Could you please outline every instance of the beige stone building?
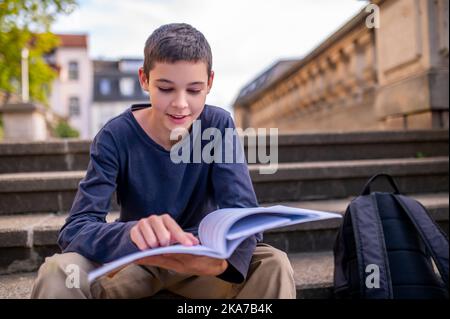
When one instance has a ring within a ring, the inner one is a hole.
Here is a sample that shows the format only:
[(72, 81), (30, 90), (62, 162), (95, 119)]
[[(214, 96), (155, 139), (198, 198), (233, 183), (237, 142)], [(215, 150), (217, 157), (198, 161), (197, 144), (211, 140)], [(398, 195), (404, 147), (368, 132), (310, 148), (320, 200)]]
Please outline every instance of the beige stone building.
[(244, 128), (251, 127), (278, 127), (280, 132), (303, 131), (338, 131), (399, 129), (448, 128), (449, 88), (448, 60), (449, 54), (448, 0), (382, 0), (374, 1), (302, 59), (297, 61), (281, 61), (243, 88), (234, 104), (236, 126)]
[(90, 138), (89, 128), (90, 112), (90, 106), (92, 99), (92, 89), (93, 71), (92, 62), (89, 56), (88, 47), (88, 35), (84, 34), (57, 34), (61, 42), (59, 46), (52, 51), (46, 58), (49, 64), (57, 70), (58, 74), (52, 85), (51, 93), (49, 100), (52, 111), (62, 117), (67, 118), (71, 126), (77, 129), (80, 133), (80, 138)]

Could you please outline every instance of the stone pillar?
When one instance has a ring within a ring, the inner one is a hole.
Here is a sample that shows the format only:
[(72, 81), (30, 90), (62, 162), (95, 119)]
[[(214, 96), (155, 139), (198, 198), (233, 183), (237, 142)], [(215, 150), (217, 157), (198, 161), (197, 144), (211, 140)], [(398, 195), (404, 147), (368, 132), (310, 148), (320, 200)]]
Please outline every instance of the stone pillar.
[(376, 41), (378, 88), (375, 101), (375, 111), (383, 129), (431, 129), (448, 128), (449, 90), (448, 55), (449, 51), (448, 0), (388, 0), (386, 1), (374, 1), (380, 7), (380, 27), (375, 30)]
[(0, 108), (1, 115), (2, 113), (4, 134), (4, 141), (34, 141), (45, 140), (50, 137), (50, 133), (48, 132), (46, 118), (46, 111), (43, 106), (32, 103), (25, 103), (21, 102), (19, 103), (10, 103)]
[(243, 128), (244, 126), (244, 118), (245, 114), (244, 113), (246, 110), (241, 106), (234, 108), (234, 118), (235, 126)]

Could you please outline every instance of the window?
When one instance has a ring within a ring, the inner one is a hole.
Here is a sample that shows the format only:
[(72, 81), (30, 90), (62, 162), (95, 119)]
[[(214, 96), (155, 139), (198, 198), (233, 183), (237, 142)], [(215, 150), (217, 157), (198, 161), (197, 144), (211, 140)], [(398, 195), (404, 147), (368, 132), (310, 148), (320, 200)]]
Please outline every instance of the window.
[(120, 71), (126, 73), (133, 73), (133, 74), (137, 73), (138, 69), (143, 66), (143, 60), (130, 60), (124, 59), (120, 61), (119, 62), (119, 66), (118, 66)]
[(109, 95), (111, 92), (111, 84), (109, 80), (107, 79), (101, 79), (99, 83), (99, 88), (101, 96), (102, 95)]
[(68, 76), (70, 80), (77, 80), (79, 77), (79, 69), (78, 62), (76, 61), (70, 61), (69, 64)]
[(77, 97), (70, 97), (69, 100), (69, 117), (75, 116), (79, 116), (80, 114), (80, 107), (79, 98)]
[(128, 77), (126, 78), (122, 78), (120, 81), (120, 90), (121, 94), (125, 96), (129, 96), (133, 95), (134, 91), (134, 86), (135, 82), (133, 78)]

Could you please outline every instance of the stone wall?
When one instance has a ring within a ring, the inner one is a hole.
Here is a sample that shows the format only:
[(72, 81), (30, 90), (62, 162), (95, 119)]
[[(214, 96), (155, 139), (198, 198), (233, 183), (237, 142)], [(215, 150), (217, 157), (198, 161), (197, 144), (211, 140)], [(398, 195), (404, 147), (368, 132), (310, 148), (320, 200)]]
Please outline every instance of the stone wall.
[(415, 129), (448, 127), (449, 88), (448, 59), (448, 0), (405, 0), (401, 1), (385, 1), (380, 3), (380, 19), (381, 27), (376, 30), (376, 45), (378, 61), (377, 74), (379, 83), (379, 87), (375, 103), (377, 118), (385, 128), (408, 128)]
[(371, 13), (363, 10), (309, 54), (281, 76), (268, 87), (237, 99), (234, 106), (236, 126), (241, 127), (278, 127), (281, 132), (300, 131), (342, 131), (418, 128), (448, 128), (448, 0), (392, 0), (375, 2), (380, 10), (380, 28), (368, 28), (366, 22), (367, 16)]

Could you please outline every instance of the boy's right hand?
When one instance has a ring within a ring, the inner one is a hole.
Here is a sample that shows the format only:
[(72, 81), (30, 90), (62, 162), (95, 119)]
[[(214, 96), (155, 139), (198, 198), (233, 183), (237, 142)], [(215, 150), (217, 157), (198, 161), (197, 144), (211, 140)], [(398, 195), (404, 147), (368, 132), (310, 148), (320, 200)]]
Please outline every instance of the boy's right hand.
[(140, 250), (152, 248), (168, 246), (178, 242), (186, 246), (190, 246), (199, 244), (198, 239), (192, 234), (184, 231), (168, 213), (163, 215), (152, 215), (148, 217), (140, 219), (130, 230), (130, 238)]

